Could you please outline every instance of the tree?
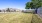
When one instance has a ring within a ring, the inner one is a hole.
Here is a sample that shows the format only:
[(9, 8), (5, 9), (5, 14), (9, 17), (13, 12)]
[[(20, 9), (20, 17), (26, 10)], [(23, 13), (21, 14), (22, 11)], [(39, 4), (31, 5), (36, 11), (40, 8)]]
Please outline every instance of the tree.
[(42, 0), (32, 0), (31, 2), (27, 2), (26, 5), (25, 9), (29, 9), (29, 8), (33, 9), (37, 9), (42, 6)]
[(42, 6), (42, 0), (32, 0), (33, 4), (35, 5), (36, 9)]
[(32, 2), (27, 2), (26, 5), (25, 9), (30, 9), (28, 8), (35, 9), (35, 4), (34, 6)]
[(10, 12), (10, 9), (8, 7), (6, 11), (9, 12)]
[(0, 11), (1, 13), (1, 9)]
[(26, 5), (25, 9), (27, 9), (31, 8), (30, 3), (32, 2), (27, 2)]

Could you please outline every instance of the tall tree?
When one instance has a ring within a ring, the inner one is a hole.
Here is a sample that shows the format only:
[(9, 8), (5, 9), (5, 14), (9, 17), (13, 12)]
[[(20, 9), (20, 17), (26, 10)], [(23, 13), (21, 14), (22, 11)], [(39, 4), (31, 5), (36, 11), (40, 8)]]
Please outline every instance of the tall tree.
[(42, 0), (31, 0), (31, 2), (27, 2), (26, 5), (25, 9), (30, 9), (28, 8), (35, 9), (36, 8), (37, 9), (42, 6)]
[(26, 5), (25, 9), (27, 9), (31, 8), (30, 3), (32, 2), (27, 2)]
[(32, 0), (32, 1), (36, 8), (41, 7), (42, 5), (42, 0)]
[(8, 7), (6, 11), (9, 12), (10, 12), (10, 9)]
[(32, 2), (27, 2), (26, 5), (25, 9), (30, 9), (28, 8), (35, 9), (35, 4), (34, 6)]

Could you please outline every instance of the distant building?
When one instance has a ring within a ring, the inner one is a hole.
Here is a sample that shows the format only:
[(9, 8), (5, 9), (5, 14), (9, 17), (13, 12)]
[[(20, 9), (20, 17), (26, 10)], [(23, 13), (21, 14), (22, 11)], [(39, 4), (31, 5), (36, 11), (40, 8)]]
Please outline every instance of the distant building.
[(35, 12), (35, 9), (25, 9), (27, 10), (22, 10), (22, 12)]
[(16, 12), (21, 12), (21, 10), (20, 9), (16, 9)]
[[(18, 9), (9, 8), (10, 12), (22, 12), (20, 11), (22, 10)], [(1, 12), (9, 12), (7, 10), (8, 8), (4, 9), (2, 9)]]

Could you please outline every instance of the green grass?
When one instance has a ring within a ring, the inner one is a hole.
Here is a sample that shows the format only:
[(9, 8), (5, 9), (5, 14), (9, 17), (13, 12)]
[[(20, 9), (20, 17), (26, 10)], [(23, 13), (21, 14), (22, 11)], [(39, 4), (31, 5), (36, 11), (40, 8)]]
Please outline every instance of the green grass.
[(15, 12), (13, 13), (0, 13), (0, 23), (42, 23), (42, 20), (39, 18), (37, 18), (39, 17), (34, 14), (30, 13), (25, 13)]

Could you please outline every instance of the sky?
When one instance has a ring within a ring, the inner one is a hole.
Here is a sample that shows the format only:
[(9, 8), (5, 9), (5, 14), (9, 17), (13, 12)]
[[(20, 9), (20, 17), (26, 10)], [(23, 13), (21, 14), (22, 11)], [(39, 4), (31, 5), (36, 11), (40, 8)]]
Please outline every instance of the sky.
[(11, 8), (23, 9), (25, 9), (26, 3), (32, 1), (30, 0), (0, 0), (0, 9)]

